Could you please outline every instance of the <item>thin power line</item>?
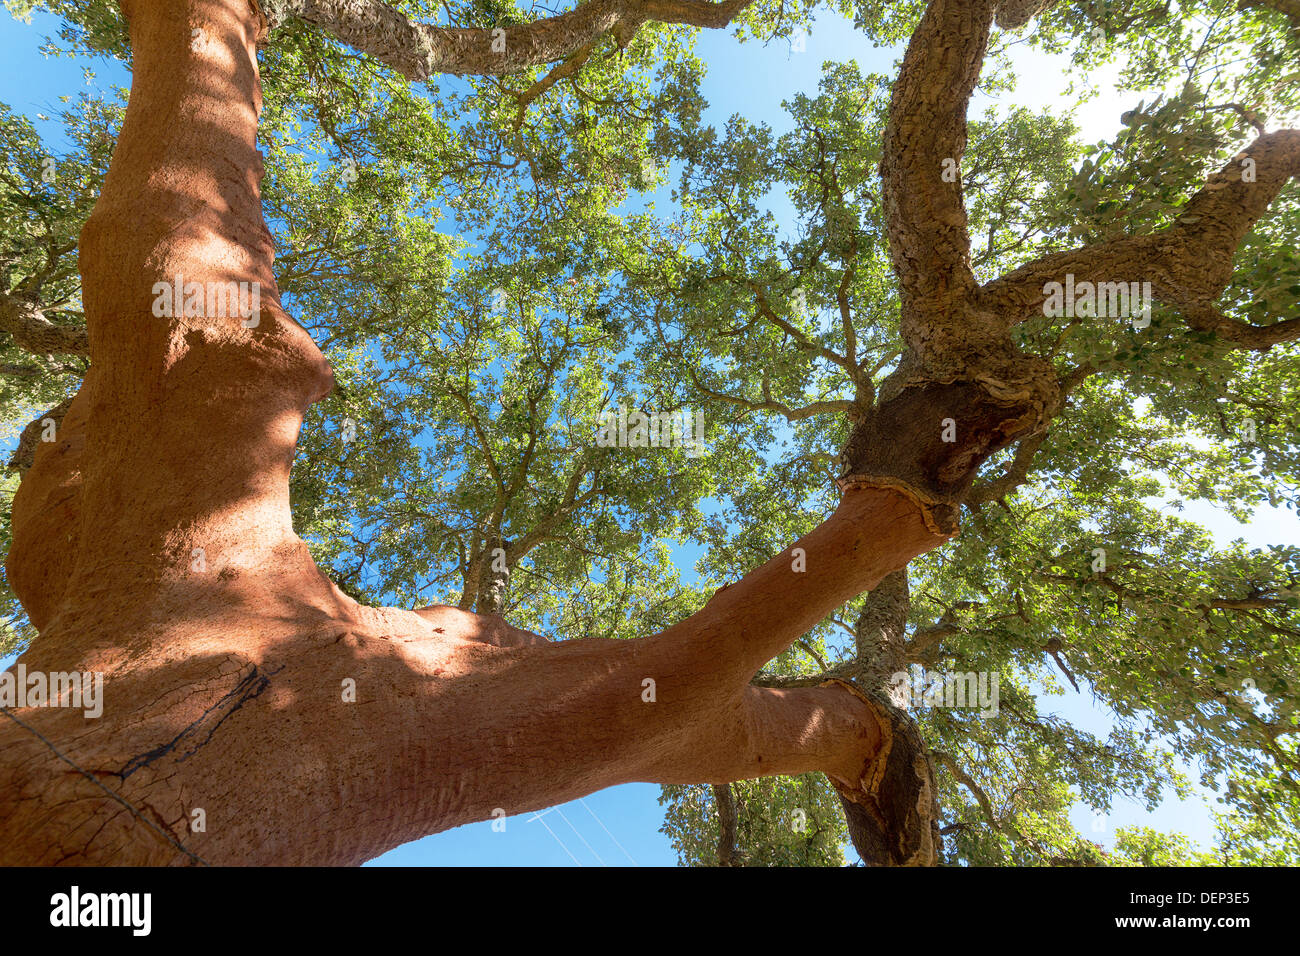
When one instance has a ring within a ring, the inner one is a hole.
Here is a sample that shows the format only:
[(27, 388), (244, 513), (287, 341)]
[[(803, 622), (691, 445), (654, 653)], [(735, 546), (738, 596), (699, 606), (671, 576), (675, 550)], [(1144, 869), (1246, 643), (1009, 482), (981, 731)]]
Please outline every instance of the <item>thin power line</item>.
[(580, 862), (568, 848), (567, 846), (549, 826), (543, 818), (542, 820), (542, 814), (537, 814), (528, 822), (538, 821), (542, 822), (544, 827), (548, 830), (574, 862), (580, 867), (583, 865)]
[(126, 808), (136, 817), (164, 838), (192, 860), (204, 866), (211, 865), (184, 846), (169, 832), (162, 829), (146, 817), (130, 802), (106, 786), (97, 778), (83, 769), (62, 753), (45, 737), (38, 731), (17, 717), (6, 707), (0, 706), (0, 710), (13, 721), (43, 742), (56, 756), (98, 787), (114, 800)]
[(608, 866), (595, 850), (591, 846), (582, 835), (564, 815), (557, 806), (556, 811), (563, 820), (578, 837), (597, 860), (602, 867)]
[(633, 866), (639, 866), (631, 856), (624, 848), (590, 807), (586, 804), (585, 799), (579, 797), (579, 801), (584, 806), (619, 849), (632, 862)]

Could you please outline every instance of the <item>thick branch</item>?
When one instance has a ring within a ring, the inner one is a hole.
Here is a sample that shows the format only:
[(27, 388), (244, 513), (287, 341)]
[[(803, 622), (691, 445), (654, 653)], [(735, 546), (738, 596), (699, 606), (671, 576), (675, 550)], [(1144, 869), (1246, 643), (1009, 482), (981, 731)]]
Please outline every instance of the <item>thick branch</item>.
[(553, 69), (544, 77), (533, 83), (525, 90), (515, 94), (519, 106), (514, 125), (516, 129), (521, 126), (529, 105), (540, 96), (561, 80), (577, 74), (588, 60), (597, 42), (593, 40), (580, 48)]
[(879, 723), (880, 753), (855, 788), (828, 773), (828, 777), (841, 799), (851, 840), (866, 866), (925, 866), (938, 864), (942, 849), (933, 765), (916, 723), (906, 711), (892, 705), (882, 694), (840, 681), (829, 681), (861, 696), (872, 708)]
[[(1040, 429), (1059, 407), (1059, 391), (1054, 370), (1043, 360), (1022, 354), (1009, 337), (1009, 321), (975, 301), (967, 216), (962, 197), (960, 166), (967, 139), (966, 114), (987, 48), (996, 5), (992, 0), (932, 0), (912, 37), (894, 91), (882, 146), (882, 197), (891, 258), (901, 289), (900, 331), (906, 348), (897, 368), (881, 386), (879, 409), (856, 427), (846, 448), (842, 483), (865, 481), (899, 483), (950, 513), (934, 516), (938, 526), (949, 527), (955, 507), (983, 460), (1010, 441)], [(921, 422), (952, 422), (956, 429), (940, 446), (937, 428), (931, 437)], [(1019, 10), (1007, 22), (1020, 22), (1027, 14)], [(898, 435), (914, 436), (900, 448)]]
[(377, 0), (288, 0), (274, 5), (277, 19), (289, 15), (316, 25), (361, 52), (369, 54), (411, 80), (423, 81), (438, 73), (465, 75), (505, 75), (568, 57), (603, 36), (612, 34), (623, 44), (648, 20), (713, 29), (727, 26), (752, 0), (730, 0), (715, 4), (700, 0), (592, 0), (560, 15), (521, 25), (496, 28), (447, 28), (412, 22), (403, 13)]
[(969, 239), (959, 171), (967, 140), (966, 112), (986, 51), (995, 5), (991, 0), (933, 0), (912, 37), (894, 88), (880, 166), (891, 257), (902, 288), (905, 312), (913, 302), (926, 302), (927, 310), (944, 308), (954, 297), (975, 288), (969, 262)]
[(1211, 305), (1231, 280), (1235, 253), (1242, 240), (1290, 179), (1300, 174), (1300, 130), (1286, 129), (1263, 135), (1208, 180), (1206, 184), (1187, 204), (1177, 222), (1153, 234), (1123, 238), (1041, 257), (982, 287), (977, 295), (983, 308), (998, 313), (1014, 324), (1040, 311), (1048, 296), (1045, 285), (1073, 275), (1076, 289), (1081, 282), (1110, 283), (1150, 282), (1154, 298), (1182, 309), (1192, 327), (1211, 331), (1244, 348), (1262, 348), (1296, 338), (1300, 331), (1294, 320), (1260, 328), (1225, 318)]
[(87, 334), (85, 328), (58, 325), (47, 319), (39, 306), (20, 297), (0, 293), (0, 328), (10, 333), (18, 346), (29, 352), (40, 355), (64, 354), (86, 356), (90, 353)]
[(1199, 331), (1211, 332), (1219, 339), (1236, 347), (1260, 351), (1265, 351), (1276, 345), (1300, 339), (1300, 317), (1290, 318), (1265, 326), (1260, 326), (1230, 318), (1213, 306), (1198, 302), (1182, 305), (1181, 310), (1189, 326)]
[(798, 408), (792, 408), (767, 396), (763, 401), (753, 401), (713, 390), (702, 384), (694, 369), (690, 369), (689, 374), (697, 390), (712, 398), (753, 411), (766, 411), (778, 414), (793, 422), (825, 414), (843, 414), (853, 408), (853, 402), (848, 400), (819, 400)]

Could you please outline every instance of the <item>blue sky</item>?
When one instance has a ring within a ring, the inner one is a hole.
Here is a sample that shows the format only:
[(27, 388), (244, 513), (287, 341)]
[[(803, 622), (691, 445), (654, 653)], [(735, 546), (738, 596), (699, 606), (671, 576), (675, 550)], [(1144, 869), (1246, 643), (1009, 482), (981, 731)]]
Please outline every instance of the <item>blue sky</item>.
[[(658, 785), (634, 784), (606, 790), (552, 810), (508, 819), (503, 833), (487, 822), (468, 825), (400, 847), (373, 861), (371, 865), (612, 865), (673, 865), (677, 860), (666, 837), (657, 832), (663, 818)], [(799, 53), (786, 41), (739, 43), (726, 32), (706, 32), (699, 41), (699, 53), (710, 66), (703, 93), (710, 104), (708, 119), (719, 127), (733, 112), (771, 124), (779, 134), (787, 128), (787, 117), (779, 104), (795, 93), (816, 91), (823, 61), (857, 59), (865, 70), (891, 75), (900, 50), (873, 48), (850, 24), (828, 15), (821, 18)], [(53, 18), (37, 14), (30, 26), (0, 15), (0, 99), (20, 114), (54, 116), (61, 107), (58, 97), (129, 82), (125, 71), (118, 63), (95, 62), (98, 77), (91, 86), (83, 75), (84, 61), (45, 58), (37, 51), (44, 36), (53, 32)], [(1136, 804), (1118, 802), (1107, 817), (1097, 820), (1088, 808), (1076, 807), (1074, 823), (1089, 838), (1110, 845), (1116, 827), (1137, 824), (1184, 832), (1205, 846), (1213, 834), (1208, 808), (1201, 799), (1179, 802), (1171, 798), (1152, 815)], [(1300, 542), (1300, 520), (1294, 512), (1265, 508), (1250, 525), (1242, 525), (1212, 506), (1191, 501), (1181, 515), (1208, 528), (1222, 545), (1240, 536), (1253, 546)], [(1012, 56), (1021, 77), (1020, 88), (1003, 101), (1062, 112), (1074, 101), (1061, 98), (1070, 77), (1064, 61), (1021, 48)], [(1119, 115), (1139, 98), (1119, 98), (1106, 91), (1077, 110), (1075, 118), (1087, 141), (1107, 137), (1119, 127)], [(1108, 715), (1085, 694), (1072, 693), (1040, 700), (1040, 710), (1057, 712), (1082, 728), (1104, 736), (1112, 726)], [(54, 150), (63, 147), (61, 130), (56, 123), (37, 124)], [(980, 113), (993, 100), (979, 95), (971, 111)], [(779, 196), (773, 210), (788, 223)], [(681, 567), (686, 578), (694, 578), (693, 568)]]

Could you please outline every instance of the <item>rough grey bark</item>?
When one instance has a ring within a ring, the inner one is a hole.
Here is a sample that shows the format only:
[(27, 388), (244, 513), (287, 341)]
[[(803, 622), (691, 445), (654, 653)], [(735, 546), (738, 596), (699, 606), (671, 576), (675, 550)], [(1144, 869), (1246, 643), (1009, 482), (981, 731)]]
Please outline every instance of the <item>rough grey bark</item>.
[(738, 828), (738, 813), (734, 793), (730, 784), (712, 784), (712, 788), (719, 817), (718, 861), (720, 866), (737, 866), (742, 864), (737, 850)]
[(1180, 310), (1191, 327), (1214, 332), (1239, 347), (1261, 349), (1300, 337), (1300, 321), (1292, 319), (1266, 326), (1256, 326), (1223, 317), (1214, 304), (1232, 278), (1236, 248), (1290, 179), (1300, 174), (1300, 130), (1284, 129), (1262, 135), (1209, 179), (1184, 207), (1176, 222), (1151, 234), (1122, 238), (1040, 257), (981, 287), (976, 297), (982, 309), (1004, 316), (1007, 322), (1020, 322), (1040, 311), (1045, 298), (1044, 285), (1073, 273), (1076, 282), (1151, 282), (1153, 297)]
[(87, 333), (84, 327), (58, 325), (46, 318), (39, 304), (19, 296), (0, 293), (0, 329), (10, 333), (18, 346), (31, 353), (41, 355), (62, 354), (84, 356), (90, 354)]
[(624, 45), (643, 23), (653, 21), (719, 29), (727, 25), (753, 0), (729, 0), (715, 4), (698, 0), (592, 0), (562, 14), (526, 24), (496, 28), (448, 28), (410, 21), (403, 13), (377, 0), (262, 0), (272, 25), (292, 16), (322, 28), (353, 48), (370, 55), (412, 80), (423, 81), (438, 73), (465, 75), (504, 75), (562, 59), (602, 36), (613, 35)]
[[(880, 164), (889, 250), (900, 288), (900, 327), (905, 347), (896, 371), (881, 385), (878, 404), (856, 424), (846, 447), (842, 487), (891, 487), (903, 490), (924, 507), (936, 533), (956, 533), (958, 506), (984, 459), (1012, 442), (1042, 430), (1060, 407), (1060, 388), (1050, 363), (1021, 353), (1011, 340), (1009, 320), (980, 301), (969, 260), (970, 244), (959, 169), (966, 144), (966, 111), (979, 75), (997, 5), (990, 1), (936, 0), (928, 6), (910, 42), (893, 93)], [(959, 171), (953, 182), (942, 175), (949, 161)]]
[(857, 658), (861, 671), (861, 680), (869, 687), (885, 695), (897, 707), (907, 707), (906, 687), (895, 687), (890, 679), (893, 674), (906, 669), (908, 663), (905, 642), (905, 631), (910, 604), (907, 570), (903, 569), (887, 576), (868, 595), (856, 621), (855, 632)]
[(509, 542), (497, 535), (488, 538), (478, 565), (479, 573), (475, 603), (476, 613), (488, 615), (500, 615), (504, 607), (510, 575), (509, 550)]

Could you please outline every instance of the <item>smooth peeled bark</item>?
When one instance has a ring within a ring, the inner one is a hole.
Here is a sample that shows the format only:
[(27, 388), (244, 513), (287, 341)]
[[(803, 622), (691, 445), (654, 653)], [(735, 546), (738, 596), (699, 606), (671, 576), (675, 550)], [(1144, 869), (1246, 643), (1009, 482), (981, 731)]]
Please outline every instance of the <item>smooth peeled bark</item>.
[[(0, 862), (7, 864), (359, 863), (404, 842), (464, 823), (544, 808), (621, 782), (718, 783), (769, 774), (825, 771), (850, 790), (873, 772), (882, 737), (872, 707), (843, 686), (780, 690), (749, 687), (753, 673), (830, 611), (945, 539), (912, 496), (888, 487), (851, 488), (825, 523), (674, 627), (641, 640), (550, 642), (491, 617), (440, 606), (413, 611), (359, 606), (319, 572), (291, 524), (287, 480), (304, 411), (331, 388), (331, 369), (309, 336), (278, 305), (271, 239), (260, 210), (256, 44), (265, 22), (246, 0), (126, 2), (134, 56), (133, 92), (113, 164), (79, 245), (92, 367), (53, 444), (42, 443), (15, 500), (10, 579), (41, 633), (21, 659), (28, 670), (104, 672), (104, 716), (93, 720), (70, 708), (25, 708), (0, 721)], [(263, 306), (252, 329), (238, 318), (156, 318), (153, 285), (179, 274), (188, 282), (257, 282)], [(794, 546), (805, 550), (807, 571), (795, 571)]]

